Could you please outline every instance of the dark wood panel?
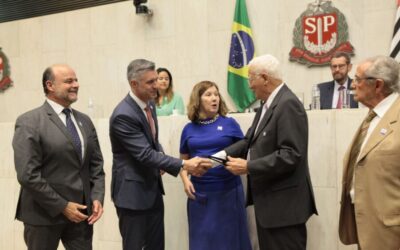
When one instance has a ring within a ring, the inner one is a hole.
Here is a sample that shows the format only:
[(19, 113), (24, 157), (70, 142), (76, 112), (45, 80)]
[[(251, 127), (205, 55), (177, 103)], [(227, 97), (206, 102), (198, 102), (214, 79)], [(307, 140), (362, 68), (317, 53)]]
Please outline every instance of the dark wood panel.
[[(0, 0), (0, 23), (5, 22), (40, 16), (63, 12), (85, 8), (108, 4), (120, 2), (129, 0)], [(134, 12), (134, 7), (132, 3), (132, 8)]]

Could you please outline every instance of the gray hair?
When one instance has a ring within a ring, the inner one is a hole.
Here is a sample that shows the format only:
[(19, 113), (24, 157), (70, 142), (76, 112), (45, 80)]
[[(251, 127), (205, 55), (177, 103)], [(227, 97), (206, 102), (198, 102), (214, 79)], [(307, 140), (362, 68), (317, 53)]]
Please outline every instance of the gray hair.
[(364, 61), (366, 63), (371, 63), (371, 65), (366, 69), (364, 73), (365, 77), (370, 77), (384, 80), (385, 95), (386, 94), (388, 95), (394, 92), (399, 92), (399, 80), (400, 66), (398, 62), (394, 59), (390, 57), (386, 56), (378, 56), (369, 58)]
[(132, 61), (131, 61), (127, 68), (127, 78), (129, 82), (133, 80), (134, 80), (138, 81), (142, 74), (143, 73), (146, 71), (154, 71), (155, 69), (155, 63), (144, 59), (137, 59)]
[(249, 63), (249, 67), (254, 67), (257, 72), (259, 73), (263, 71), (273, 78), (278, 80), (282, 80), (282, 75), (279, 61), (273, 56), (268, 54), (253, 58)]

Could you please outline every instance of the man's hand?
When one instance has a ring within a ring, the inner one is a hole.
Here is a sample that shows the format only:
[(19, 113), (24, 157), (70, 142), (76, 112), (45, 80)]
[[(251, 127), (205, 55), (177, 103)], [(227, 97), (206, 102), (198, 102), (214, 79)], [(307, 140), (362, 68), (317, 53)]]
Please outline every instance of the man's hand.
[(94, 200), (93, 203), (92, 209), (92, 213), (88, 219), (88, 221), (89, 225), (93, 225), (95, 222), (99, 220), (103, 213), (103, 208), (101, 202), (97, 200)]
[(246, 160), (239, 158), (235, 158), (228, 156), (228, 160), (225, 166), (225, 168), (233, 174), (236, 175), (240, 175), (247, 174), (248, 172), (247, 160)]
[(81, 212), (80, 209), (82, 210), (88, 208), (84, 205), (72, 202), (68, 202), (67, 206), (64, 209), (62, 213), (71, 221), (77, 223), (79, 223), (87, 219), (89, 217)]
[(184, 161), (184, 164), (183, 169), (187, 171), (191, 175), (199, 177), (203, 175), (208, 169), (212, 167), (212, 163), (211, 160), (204, 158), (194, 157), (194, 158), (187, 160)]

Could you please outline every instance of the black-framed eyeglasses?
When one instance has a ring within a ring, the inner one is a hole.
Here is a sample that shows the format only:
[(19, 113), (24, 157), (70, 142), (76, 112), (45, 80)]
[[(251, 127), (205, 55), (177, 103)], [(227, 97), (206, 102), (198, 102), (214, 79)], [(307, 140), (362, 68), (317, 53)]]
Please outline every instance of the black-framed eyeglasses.
[(339, 64), (337, 65), (330, 65), (331, 70), (332, 69), (336, 69), (337, 68), (341, 70), (342, 69), (349, 64)]

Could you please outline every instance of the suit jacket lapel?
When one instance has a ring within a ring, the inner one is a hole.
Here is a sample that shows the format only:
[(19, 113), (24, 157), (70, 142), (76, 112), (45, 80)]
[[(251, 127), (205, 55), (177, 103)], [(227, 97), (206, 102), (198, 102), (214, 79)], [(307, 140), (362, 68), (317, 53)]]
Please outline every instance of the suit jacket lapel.
[(82, 164), (85, 161), (87, 153), (87, 146), (88, 136), (84, 128), (85, 128), (82, 122), (82, 118), (79, 113), (74, 110), (73, 111), (74, 117), (77, 123), (79, 129), (82, 135), (83, 142), (82, 142), (84, 146), (84, 155), (82, 155)]
[[(141, 120), (142, 120), (142, 124), (144, 124), (145, 130), (145, 132), (150, 139), (152, 141), (157, 145), (153, 139), (151, 128), (148, 121), (146, 116), (145, 116), (144, 112), (131, 96), (130, 97), (129, 93), (125, 99), (126, 101), (133, 109), (138, 115)], [(155, 117), (154, 112), (154, 108), (152, 108), (152, 113), (155, 124), (156, 130), (156, 137), (158, 133), (158, 126)]]
[(389, 135), (393, 132), (393, 130), (392, 126), (397, 122), (400, 102), (400, 98), (399, 96), (386, 113), (379, 122), (375, 128), (372, 132), (368, 140), (365, 144), (358, 158), (358, 161), (360, 161), (374, 148), (383, 140)]
[(329, 108), (332, 108), (333, 97), (334, 93), (335, 82), (333, 80), (332, 83), (328, 88), (328, 94), (326, 98), (326, 101), (329, 106)]
[[(60, 130), (65, 136), (69, 143), (71, 143), (74, 148), (75, 149), (75, 146), (72, 139), (70, 134), (67, 129), (65, 125), (61, 120), (59, 116), (58, 116), (50, 105), (46, 102), (45, 103), (43, 106), (43, 107), (47, 114), (49, 118)], [(77, 151), (75, 150), (75, 154), (79, 161), (82, 162), (82, 158), (81, 160)]]
[[(286, 85), (283, 85), (282, 87), (276, 95), (272, 103), (271, 103), (270, 107), (268, 107), (264, 115), (261, 120), (257, 130), (254, 135), (253, 140), (254, 140), (258, 137), (262, 130), (267, 124), (271, 117), (273, 113), (273, 111), (279, 102), (279, 100), (281, 97), (288, 89)], [(254, 125), (257, 127), (257, 124)]]

